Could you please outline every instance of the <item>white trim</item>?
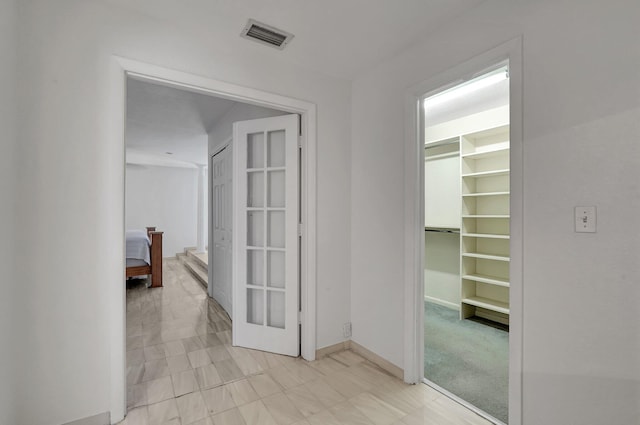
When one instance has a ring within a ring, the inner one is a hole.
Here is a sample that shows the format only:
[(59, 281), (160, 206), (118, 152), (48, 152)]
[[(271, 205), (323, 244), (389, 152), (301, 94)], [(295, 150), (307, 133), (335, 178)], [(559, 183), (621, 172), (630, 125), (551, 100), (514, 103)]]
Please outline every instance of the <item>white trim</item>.
[(510, 122), (511, 188), (510, 209), (511, 213), (510, 314), (509, 375), (509, 424), (522, 425), (523, 296), (523, 126), (522, 77), (523, 73), (522, 54), (522, 38), (518, 37), (475, 57), (436, 76), (417, 84), (407, 90), (405, 97), (405, 278), (404, 286), (405, 302), (405, 337), (404, 376), (405, 382), (412, 383), (423, 382), (424, 296), (424, 248), (423, 244), (424, 210), (424, 148), (420, 142), (424, 137), (424, 126), (422, 122), (422, 99), (428, 96), (451, 87), (471, 78), (478, 72), (505, 60), (509, 60), (510, 76)]
[[(114, 236), (121, 250), (122, 258), (119, 275), (124, 276), (125, 271), (124, 248), (124, 198), (125, 148), (124, 144), (126, 95), (126, 77), (132, 78), (215, 96), (301, 115), (306, 143), (303, 159), (304, 176), (303, 213), (305, 220), (305, 238), (303, 243), (302, 274), (303, 281), (301, 295), (305, 320), (302, 325), (301, 340), (301, 356), (308, 361), (315, 360), (316, 338), (316, 227), (317, 178), (316, 174), (317, 108), (313, 103), (195, 75), (122, 57), (112, 56), (109, 72), (109, 117), (108, 138), (114, 142), (112, 164), (116, 178), (121, 179), (122, 197), (114, 203), (114, 210), (119, 210), (121, 231), (119, 236)], [(108, 296), (111, 325), (109, 333), (111, 362), (110, 381), (110, 409), (112, 424), (122, 420), (126, 412), (125, 319), (125, 294), (124, 285), (114, 285)]]
[(460, 309), (460, 304), (452, 303), (452, 302), (433, 297), (426, 295), (424, 297), (424, 301), (425, 301), (455, 310), (459, 311)]

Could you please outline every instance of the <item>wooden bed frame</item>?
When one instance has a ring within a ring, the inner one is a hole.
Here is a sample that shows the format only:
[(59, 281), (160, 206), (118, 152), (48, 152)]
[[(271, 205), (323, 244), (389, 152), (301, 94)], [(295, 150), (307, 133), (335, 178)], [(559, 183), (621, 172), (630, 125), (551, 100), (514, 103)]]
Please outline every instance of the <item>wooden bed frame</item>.
[(163, 232), (157, 231), (155, 227), (146, 227), (147, 234), (151, 242), (150, 251), (150, 265), (126, 267), (126, 278), (144, 275), (151, 275), (151, 287), (163, 287), (162, 272), (162, 242)]

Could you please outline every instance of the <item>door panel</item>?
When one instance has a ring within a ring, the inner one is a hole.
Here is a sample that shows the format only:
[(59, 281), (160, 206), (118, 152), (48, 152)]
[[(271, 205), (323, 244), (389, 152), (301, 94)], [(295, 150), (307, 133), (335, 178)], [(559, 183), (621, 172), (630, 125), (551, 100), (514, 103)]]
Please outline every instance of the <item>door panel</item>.
[(212, 157), (210, 170), (212, 174), (213, 208), (212, 220), (213, 228), (213, 275), (211, 295), (231, 316), (232, 312), (232, 219), (231, 156), (231, 145)]
[(298, 311), (299, 277), (298, 214), (299, 181), (298, 148), (298, 115), (288, 115), (278, 117), (234, 123), (233, 152), (234, 217), (233, 230), (235, 240), (233, 264), (234, 285), (233, 344), (256, 349), (294, 356), (299, 355)]

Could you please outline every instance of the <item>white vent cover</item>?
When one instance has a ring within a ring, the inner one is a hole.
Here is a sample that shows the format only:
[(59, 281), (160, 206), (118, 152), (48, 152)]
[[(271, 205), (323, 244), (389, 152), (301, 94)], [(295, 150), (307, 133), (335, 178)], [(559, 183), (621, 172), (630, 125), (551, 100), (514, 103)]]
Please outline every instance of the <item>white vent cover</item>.
[(242, 37), (276, 48), (282, 50), (291, 40), (293, 38), (293, 34), (284, 31), (251, 19), (249, 19), (241, 34)]

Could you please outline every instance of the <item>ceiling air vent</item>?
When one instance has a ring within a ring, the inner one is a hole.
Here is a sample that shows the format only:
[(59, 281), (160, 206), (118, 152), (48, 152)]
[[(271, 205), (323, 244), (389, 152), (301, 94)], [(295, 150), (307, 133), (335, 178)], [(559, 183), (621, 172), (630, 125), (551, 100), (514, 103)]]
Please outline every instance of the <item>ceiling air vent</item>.
[(268, 25), (256, 21), (251, 18), (247, 23), (241, 34), (241, 36), (281, 50), (288, 44), (294, 35), (289, 33)]

